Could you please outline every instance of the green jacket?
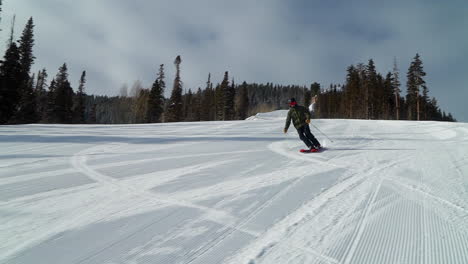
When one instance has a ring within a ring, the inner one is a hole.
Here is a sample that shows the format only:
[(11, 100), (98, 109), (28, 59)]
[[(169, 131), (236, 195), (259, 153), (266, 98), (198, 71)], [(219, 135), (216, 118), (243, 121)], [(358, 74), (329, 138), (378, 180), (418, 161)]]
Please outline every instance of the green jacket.
[(294, 106), (296, 107), (291, 107), (289, 110), (286, 121), (285, 129), (287, 130), (289, 127), (292, 119), (294, 127), (297, 129), (307, 124), (306, 121), (310, 119), (310, 112), (305, 107), (298, 105)]

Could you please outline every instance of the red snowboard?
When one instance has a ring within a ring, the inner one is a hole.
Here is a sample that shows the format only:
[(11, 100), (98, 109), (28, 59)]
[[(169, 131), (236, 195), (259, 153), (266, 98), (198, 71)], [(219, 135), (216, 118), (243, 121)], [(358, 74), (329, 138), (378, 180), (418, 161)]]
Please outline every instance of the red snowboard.
[(305, 153), (321, 152), (322, 152), (326, 149), (324, 148), (319, 148), (321, 149), (316, 150), (318, 149), (311, 149), (313, 150), (305, 149), (300, 149), (300, 152)]

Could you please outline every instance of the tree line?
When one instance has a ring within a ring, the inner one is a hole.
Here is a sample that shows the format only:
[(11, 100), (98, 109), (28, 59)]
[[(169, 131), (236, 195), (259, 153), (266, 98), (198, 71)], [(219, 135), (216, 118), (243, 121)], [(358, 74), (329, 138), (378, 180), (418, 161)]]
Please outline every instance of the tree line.
[(395, 58), (393, 69), (384, 76), (376, 71), (375, 62), (371, 58), (367, 64), (360, 63), (356, 65), (352, 65), (347, 68), (347, 73), (345, 85), (331, 85), (326, 89), (316, 89), (318, 92), (317, 111), (318, 118), (347, 118), (370, 119), (397, 120), (425, 120), (448, 121), (456, 121), (453, 117), (451, 113), (446, 113), (439, 108), (437, 101), (434, 97), (429, 97), (429, 90), (424, 80), (425, 73), (420, 55), (416, 54), (411, 63), (407, 71), (406, 96), (402, 96), (401, 91), (400, 73)]
[(161, 64), (151, 87), (145, 88), (141, 82), (134, 82), (129, 94), (128, 87), (122, 87), (118, 96), (99, 96), (85, 94), (86, 71), (82, 72), (80, 80), (75, 91), (68, 79), (69, 71), (66, 63), (60, 66), (56, 75), (49, 82), (47, 69), (43, 69), (36, 73), (31, 74), (31, 69), (36, 58), (33, 53), (34, 41), (34, 24), (32, 16), (27, 22), (20, 38), (15, 41), (12, 31), (3, 59), (0, 63), (0, 124), (50, 123), (91, 124), (157, 123), (162, 122), (242, 120), (253, 114), (287, 108), (287, 100), (293, 96), (302, 104), (309, 105), (313, 96), (317, 97), (316, 116), (320, 118), (341, 118), (456, 121), (450, 113), (446, 114), (438, 106), (435, 98), (430, 98), (428, 89), (424, 80), (425, 74), (420, 56), (416, 55), (407, 72), (406, 97), (401, 96), (399, 71), (395, 61), (393, 70), (384, 76), (377, 72), (372, 58), (367, 64), (350, 65), (347, 69), (347, 76), (345, 84), (332, 84), (326, 89), (317, 82), (308, 86), (248, 83), (244, 82), (238, 84), (225, 72), (220, 83), (213, 83), (211, 74), (209, 74), (204, 88), (184, 90), (181, 74), (182, 57), (178, 56), (173, 60), (176, 71), (172, 86), (170, 98), (165, 98), (166, 83), (165, 66)]

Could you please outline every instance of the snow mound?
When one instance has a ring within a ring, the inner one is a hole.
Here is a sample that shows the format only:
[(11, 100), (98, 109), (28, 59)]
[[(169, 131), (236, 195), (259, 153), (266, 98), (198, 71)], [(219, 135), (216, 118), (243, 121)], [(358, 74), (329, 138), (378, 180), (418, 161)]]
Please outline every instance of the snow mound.
[(276, 110), (276, 111), (264, 113), (258, 113), (255, 115), (247, 118), (246, 120), (269, 120), (282, 119), (286, 118), (288, 111), (289, 110)]

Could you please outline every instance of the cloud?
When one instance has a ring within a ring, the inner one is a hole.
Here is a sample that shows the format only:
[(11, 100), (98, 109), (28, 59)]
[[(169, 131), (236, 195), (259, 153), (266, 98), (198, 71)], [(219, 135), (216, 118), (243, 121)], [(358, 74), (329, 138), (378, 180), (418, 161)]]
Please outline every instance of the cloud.
[[(51, 75), (55, 75), (58, 68), (63, 62), (68, 62), (73, 83), (77, 83), (82, 70), (88, 70), (88, 93), (116, 95), (121, 85), (139, 79), (149, 88), (160, 64), (166, 64), (169, 95), (174, 72), (173, 61), (178, 54), (182, 56), (182, 78), (187, 89), (203, 87), (210, 71), (215, 82), (220, 82), (226, 69), (237, 81), (308, 85), (316, 80), (326, 86), (330, 83), (344, 82), (346, 66), (373, 58), (379, 71), (384, 73), (392, 68), (393, 58), (397, 57), (403, 77), (411, 60), (417, 52), (421, 53), (427, 75), (426, 79), (432, 96), (436, 96), (444, 109), (453, 113), (459, 119), (468, 121), (468, 113), (462, 98), (467, 98), (463, 69), (467, 69), (468, 39), (466, 32), (468, 7), (463, 1), (454, 0), (449, 4), (436, 1), (388, 1), (384, 3), (367, 0), (349, 2), (335, 1), (294, 1), (266, 0), (256, 1), (242, 0), (236, 1), (180, 0), (166, 1), (84, 0), (80, 1), (62, 0), (4, 0), (3, 29), (7, 28), (7, 22), (13, 13), (17, 13), (17, 28), (21, 29), (29, 16), (33, 16), (36, 24), (35, 69), (46, 67)], [(1, 33), (6, 40), (7, 29)]]

